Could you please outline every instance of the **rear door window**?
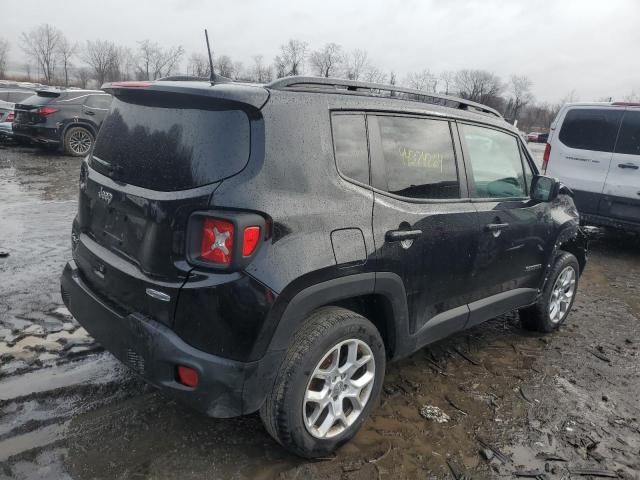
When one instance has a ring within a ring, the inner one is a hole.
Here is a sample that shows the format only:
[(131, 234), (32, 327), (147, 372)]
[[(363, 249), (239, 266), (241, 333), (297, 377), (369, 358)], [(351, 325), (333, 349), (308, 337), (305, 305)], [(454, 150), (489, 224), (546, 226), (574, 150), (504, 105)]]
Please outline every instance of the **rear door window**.
[(615, 149), (615, 153), (634, 155), (640, 155), (640, 111), (626, 111), (624, 116)]
[(560, 141), (565, 145), (571, 148), (577, 149), (608, 152), (612, 152), (614, 147), (615, 142), (618, 129), (622, 115), (622, 111), (609, 109), (574, 109), (568, 111), (562, 124), (559, 136)]
[(91, 95), (87, 97), (85, 102), (85, 106), (92, 108), (102, 109), (105, 110), (109, 109), (112, 99), (111, 95)]
[(460, 198), (460, 186), (455, 154), (449, 121), (411, 117), (385, 116), (379, 115), (377, 119), (381, 142), (386, 184), (385, 190), (393, 194), (405, 197), (421, 199), (453, 199)]
[(510, 134), (489, 128), (465, 124), (460, 124), (460, 129), (466, 148), (465, 159), (468, 159), (471, 168), (472, 180), (475, 187), (474, 198), (496, 198), (525, 197), (527, 191), (526, 182), (527, 182), (517, 138)]
[(247, 114), (242, 110), (224, 108), (201, 99), (187, 99), (166, 97), (161, 100), (143, 98), (113, 99), (112, 108), (101, 128), (90, 163), (93, 168), (115, 180), (142, 187), (162, 191), (178, 191), (209, 184), (238, 173), (248, 162), (250, 150), (250, 123)]
[(338, 169), (344, 176), (365, 184), (369, 184), (369, 166), (365, 119), (364, 114), (334, 114), (332, 117), (332, 123), (334, 144), (336, 163)]

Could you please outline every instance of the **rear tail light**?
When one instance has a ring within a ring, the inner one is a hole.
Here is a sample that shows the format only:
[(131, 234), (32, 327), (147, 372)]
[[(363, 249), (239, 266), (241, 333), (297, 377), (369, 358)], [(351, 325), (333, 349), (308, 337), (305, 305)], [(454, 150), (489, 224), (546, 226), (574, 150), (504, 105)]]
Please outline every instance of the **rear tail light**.
[(197, 370), (193, 369), (193, 368), (181, 365), (178, 365), (176, 369), (176, 378), (178, 382), (186, 386), (193, 388), (197, 387), (199, 383), (199, 376)]
[(15, 117), (15, 113), (14, 112), (10, 112), (7, 117), (5, 121), (10, 123), (14, 121)]
[(245, 212), (196, 212), (190, 219), (187, 237), (187, 259), (194, 264), (228, 270), (239, 270), (246, 266), (258, 250), (261, 242), (265, 237), (267, 231), (265, 219), (261, 215)]
[(225, 265), (231, 262), (234, 246), (234, 227), (233, 223), (223, 220), (210, 218), (206, 218), (203, 223), (200, 259), (220, 265)]
[(545, 147), (545, 150), (543, 156), (542, 170), (544, 174), (546, 174), (550, 157), (551, 150), (551, 146), (548, 142)]
[(50, 107), (41, 107), (35, 112), (39, 115), (45, 117), (55, 113), (59, 111), (58, 110), (54, 108)]
[(242, 253), (243, 257), (248, 257), (252, 255), (256, 249), (259, 243), (261, 230), (259, 226), (249, 226), (244, 229), (243, 238), (242, 249)]

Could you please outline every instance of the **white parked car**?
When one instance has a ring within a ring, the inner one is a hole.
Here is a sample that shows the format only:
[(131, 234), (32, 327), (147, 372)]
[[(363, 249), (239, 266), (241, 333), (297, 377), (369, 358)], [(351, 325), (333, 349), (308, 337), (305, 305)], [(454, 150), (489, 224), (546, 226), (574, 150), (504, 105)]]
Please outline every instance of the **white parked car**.
[(583, 103), (567, 104), (562, 107), (552, 124), (543, 159), (543, 170), (547, 175), (556, 177), (575, 192), (574, 200), (584, 223), (640, 232), (640, 104), (616, 102), (612, 103)]

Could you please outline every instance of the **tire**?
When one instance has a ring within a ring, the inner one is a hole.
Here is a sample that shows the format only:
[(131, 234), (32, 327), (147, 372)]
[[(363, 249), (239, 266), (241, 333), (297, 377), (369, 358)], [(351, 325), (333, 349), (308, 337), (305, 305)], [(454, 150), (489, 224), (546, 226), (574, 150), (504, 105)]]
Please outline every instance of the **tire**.
[[(579, 277), (579, 265), (575, 256), (566, 252), (561, 252), (556, 258), (543, 291), (535, 305), (519, 310), (522, 327), (528, 330), (549, 333), (558, 329), (566, 319), (572, 308), (577, 290)], [(554, 304), (558, 309), (552, 308)]]
[[(306, 458), (314, 458), (328, 455), (350, 440), (356, 433), (378, 401), (383, 382), (386, 362), (384, 343), (376, 327), (364, 317), (349, 310), (336, 307), (325, 307), (313, 313), (294, 336), (271, 390), (260, 410), (260, 415), (267, 431), (277, 442), (293, 453)], [(348, 374), (346, 369), (349, 359), (347, 352), (355, 352), (357, 360), (370, 359), (359, 368), (357, 362)], [(312, 400), (304, 400), (307, 392), (322, 397), (327, 406), (322, 406)], [(359, 395), (363, 402), (356, 402), (355, 397), (357, 388), (350, 380), (364, 384)], [(334, 369), (336, 363), (345, 370), (344, 376)], [(331, 415), (338, 412), (342, 407), (343, 416), (334, 415), (335, 423), (331, 422)], [(336, 383), (331, 381), (337, 377)]]
[(84, 157), (90, 152), (94, 142), (94, 136), (89, 130), (83, 127), (71, 127), (65, 132), (64, 141), (64, 150), (67, 155), (78, 157)]

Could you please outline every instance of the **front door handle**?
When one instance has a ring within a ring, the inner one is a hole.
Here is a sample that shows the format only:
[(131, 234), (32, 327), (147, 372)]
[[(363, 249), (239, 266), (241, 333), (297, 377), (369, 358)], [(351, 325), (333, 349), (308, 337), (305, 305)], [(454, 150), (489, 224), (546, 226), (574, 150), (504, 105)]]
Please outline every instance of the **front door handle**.
[(508, 228), (510, 224), (506, 223), (496, 223), (492, 224), (489, 224), (485, 225), (484, 230), (490, 232), (495, 232), (503, 230)]
[(617, 167), (624, 169), (632, 169), (636, 170), (640, 168), (638, 165), (631, 163), (622, 163), (617, 165), (619, 166)]
[(386, 232), (385, 238), (387, 242), (394, 242), (408, 240), (412, 240), (417, 238), (422, 235), (422, 230), (392, 230)]

